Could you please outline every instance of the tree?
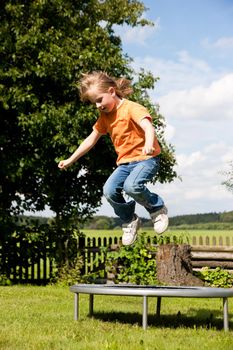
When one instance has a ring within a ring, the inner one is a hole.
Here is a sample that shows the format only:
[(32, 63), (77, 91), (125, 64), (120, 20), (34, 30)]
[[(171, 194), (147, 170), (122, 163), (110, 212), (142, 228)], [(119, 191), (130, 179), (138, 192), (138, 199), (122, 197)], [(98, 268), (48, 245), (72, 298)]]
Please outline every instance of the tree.
[[(83, 71), (103, 70), (114, 76), (126, 76), (133, 79), (133, 72), (130, 66), (130, 58), (122, 52), (120, 37), (114, 34), (113, 25), (121, 25), (125, 23), (131, 26), (151, 24), (141, 17), (145, 7), (141, 1), (131, 0), (107, 1), (89, 0), (76, 1), (72, 0), (17, 0), (2, 0), (0, 6), (0, 64), (1, 164), (0, 176), (1, 186), (0, 197), (1, 215), (16, 213), (23, 209), (34, 210), (43, 210), (47, 204), (56, 214), (58, 221), (77, 216), (80, 220), (89, 217), (100, 204), (103, 184), (115, 165), (115, 154), (108, 138), (103, 138), (92, 151), (66, 172), (60, 172), (57, 168), (57, 162), (71, 153), (90, 132), (97, 115), (93, 107), (82, 104), (77, 93), (76, 83)], [(135, 93), (133, 98), (145, 104), (150, 110), (157, 126), (157, 131), (163, 145), (162, 167), (158, 177), (160, 181), (171, 181), (176, 175), (173, 169), (175, 162), (173, 147), (165, 143), (163, 137), (164, 123), (157, 106), (153, 106), (148, 97), (147, 90), (152, 88), (157, 80), (149, 73), (141, 72), (135, 82)]]
[(232, 163), (231, 161), (230, 166), (231, 169), (224, 174), (227, 176), (227, 178), (223, 183), (223, 184), (229, 191), (233, 192), (233, 161)]

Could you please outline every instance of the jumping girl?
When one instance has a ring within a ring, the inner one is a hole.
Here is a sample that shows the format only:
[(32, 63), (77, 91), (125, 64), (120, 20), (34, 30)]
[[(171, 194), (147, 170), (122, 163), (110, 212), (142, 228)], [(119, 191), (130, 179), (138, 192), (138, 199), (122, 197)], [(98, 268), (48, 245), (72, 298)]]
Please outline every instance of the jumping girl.
[[(122, 226), (123, 232), (122, 241), (123, 245), (132, 245), (136, 239), (138, 230), (140, 225), (140, 219), (135, 213), (135, 206), (136, 202), (143, 206), (149, 213), (154, 225), (155, 232), (159, 234), (163, 233), (168, 227), (168, 222), (167, 209), (162, 198), (157, 194), (150, 192), (146, 185), (155, 175), (159, 168), (159, 155), (161, 151), (152, 122), (152, 118), (146, 108), (139, 104), (124, 98), (132, 93), (132, 89), (129, 80), (123, 78), (117, 79), (111, 77), (103, 72), (94, 72), (90, 74), (84, 74), (80, 81), (79, 90), (82, 101), (89, 101), (97, 106), (100, 114), (90, 134), (80, 145), (77, 149), (68, 159), (60, 161), (58, 165), (59, 169), (66, 169), (70, 166), (91, 149), (97, 142), (102, 135), (109, 134), (113, 143), (117, 156), (117, 167), (106, 181), (103, 190), (104, 195), (113, 208), (115, 213), (122, 221)], [(126, 201), (124, 194), (132, 198), (128, 201)]]

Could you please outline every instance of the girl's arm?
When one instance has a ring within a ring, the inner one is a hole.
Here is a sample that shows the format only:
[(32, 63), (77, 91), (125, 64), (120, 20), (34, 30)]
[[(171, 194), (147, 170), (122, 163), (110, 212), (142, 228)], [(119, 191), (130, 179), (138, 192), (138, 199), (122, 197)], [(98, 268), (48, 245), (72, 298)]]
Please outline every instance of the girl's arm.
[(143, 154), (146, 155), (152, 154), (154, 151), (154, 144), (155, 134), (155, 130), (153, 126), (148, 118), (143, 118), (140, 123), (141, 128), (144, 130), (145, 134), (145, 144), (142, 151)]
[(89, 151), (97, 142), (102, 135), (103, 134), (99, 133), (95, 130), (93, 130), (91, 134), (84, 140), (76, 150), (68, 159), (60, 161), (58, 165), (59, 168), (62, 169), (66, 169), (74, 163), (81, 157)]

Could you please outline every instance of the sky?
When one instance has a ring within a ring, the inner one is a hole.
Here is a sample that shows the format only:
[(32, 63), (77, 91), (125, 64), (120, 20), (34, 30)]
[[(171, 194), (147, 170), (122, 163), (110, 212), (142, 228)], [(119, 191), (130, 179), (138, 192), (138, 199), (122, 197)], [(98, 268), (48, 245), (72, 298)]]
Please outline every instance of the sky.
[[(143, 17), (153, 21), (155, 26), (150, 26), (131, 28), (127, 26), (115, 27), (115, 31), (121, 36), (123, 51), (133, 59), (132, 66), (137, 72), (141, 68), (152, 72), (154, 76), (160, 78), (154, 90), (150, 92), (151, 101), (160, 106), (160, 113), (165, 117), (166, 127), (166, 141), (174, 145), (177, 162), (176, 170), (182, 181), (178, 179), (169, 184), (148, 185), (150, 189), (162, 196), (168, 209), (170, 216), (190, 214), (228, 211), (233, 210), (233, 195), (221, 184), (226, 178), (225, 172), (230, 170), (230, 163), (233, 159), (233, 17), (233, 0), (143, 0), (144, 4), (148, 8)], [(96, 215), (115, 216), (111, 207), (103, 198), (103, 203)], [(145, 209), (137, 204), (136, 210), (137, 214), (143, 217), (149, 217)]]
[[(121, 35), (123, 49), (133, 60), (132, 65), (137, 72), (141, 68), (153, 72), (153, 75), (160, 78), (154, 90), (149, 93), (152, 101), (160, 106), (160, 113), (165, 117), (166, 127), (166, 141), (174, 145), (177, 162), (176, 170), (182, 181), (178, 179), (169, 184), (148, 185), (150, 189), (162, 196), (168, 208), (170, 216), (199, 213), (220, 212), (233, 210), (233, 195), (221, 184), (227, 178), (225, 172), (230, 170), (230, 163), (233, 159), (233, 6), (233, 0), (144, 0), (144, 4), (148, 8), (143, 17), (153, 21), (154, 27), (115, 27), (116, 32)], [(114, 216), (114, 212), (108, 203), (103, 199), (103, 204), (96, 214)], [(137, 204), (136, 210), (137, 214), (143, 217), (149, 217), (145, 209)]]

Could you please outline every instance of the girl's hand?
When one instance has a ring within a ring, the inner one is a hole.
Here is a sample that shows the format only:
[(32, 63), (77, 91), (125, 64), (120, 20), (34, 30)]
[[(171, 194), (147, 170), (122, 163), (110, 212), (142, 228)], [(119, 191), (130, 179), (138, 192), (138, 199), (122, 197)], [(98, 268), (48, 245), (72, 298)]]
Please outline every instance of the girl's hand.
[(143, 155), (148, 155), (153, 154), (154, 150), (155, 150), (153, 146), (147, 146), (145, 145), (142, 150)]
[(64, 160), (63, 160), (59, 162), (58, 167), (62, 170), (66, 170), (71, 164), (72, 166), (72, 162), (68, 159)]

